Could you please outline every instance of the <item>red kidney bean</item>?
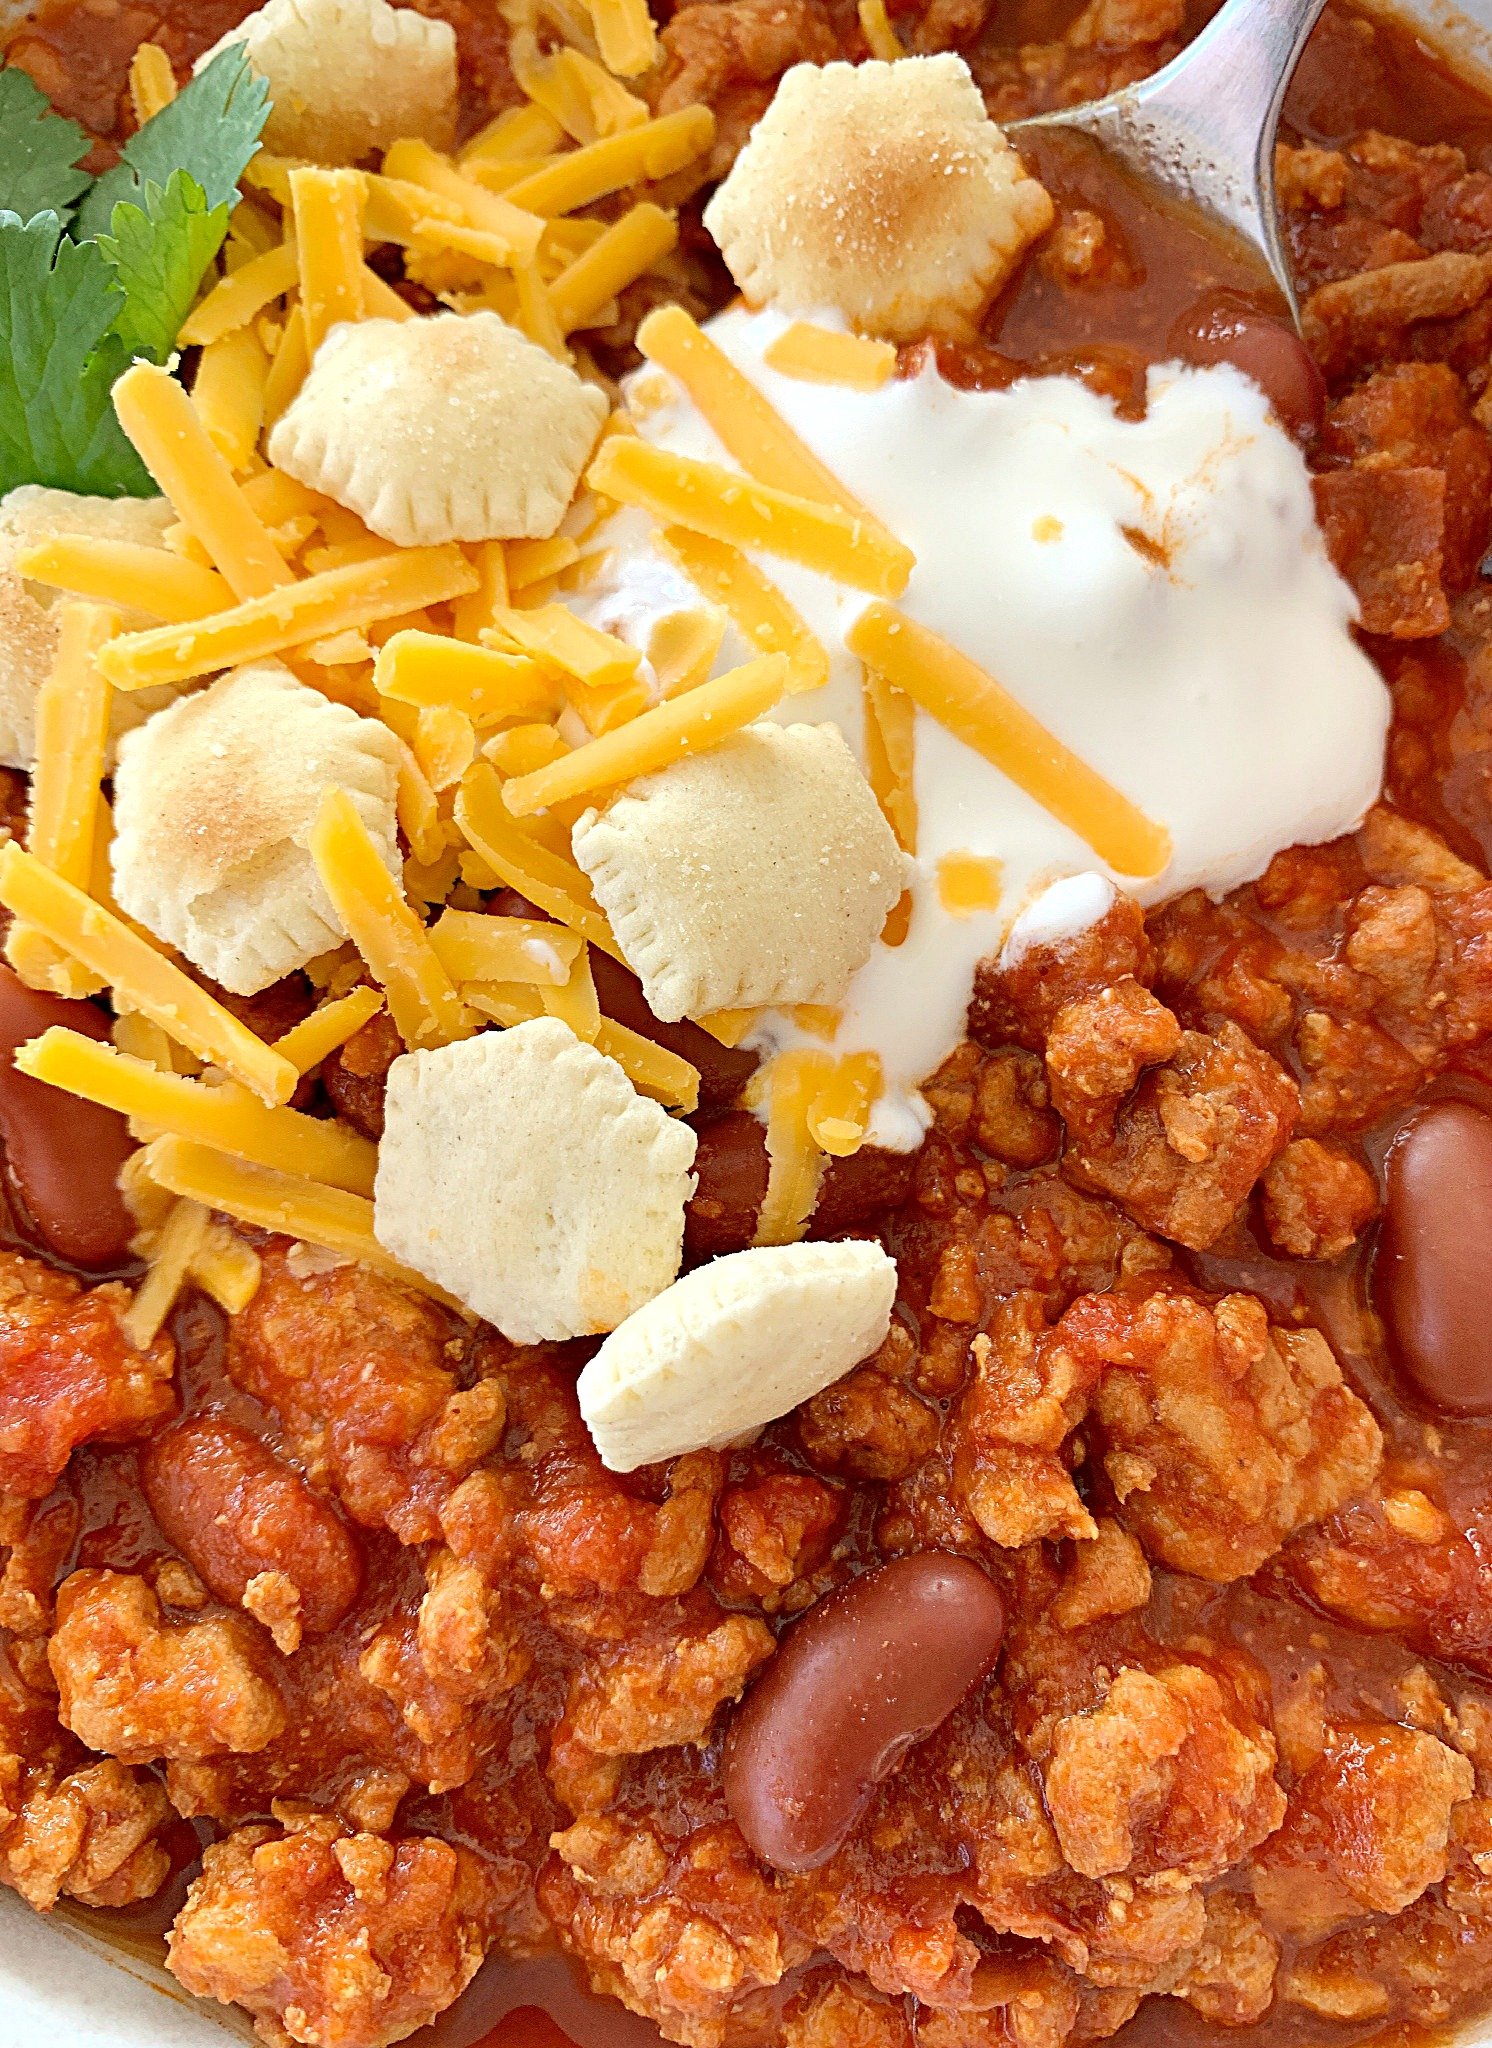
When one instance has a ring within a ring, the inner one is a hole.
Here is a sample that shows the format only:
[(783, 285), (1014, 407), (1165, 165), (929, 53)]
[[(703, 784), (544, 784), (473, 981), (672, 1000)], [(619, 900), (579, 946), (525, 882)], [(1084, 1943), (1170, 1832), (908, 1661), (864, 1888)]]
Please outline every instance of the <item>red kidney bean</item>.
[(698, 1124), (695, 1165), (696, 1189), (685, 1211), (685, 1252), (691, 1261), (720, 1256), (751, 1246), (757, 1217), (767, 1189), (768, 1171), (764, 1126), (751, 1112), (733, 1111)]
[(1221, 289), (1201, 299), (1177, 319), (1169, 338), (1171, 350), (1183, 360), (1201, 366), (1229, 362), (1261, 386), (1285, 430), (1302, 442), (1312, 441), (1323, 425), (1328, 389), (1320, 368), (1288, 320), (1262, 311), (1241, 294)]
[(967, 1558), (938, 1552), (896, 1559), (864, 1574), (821, 1600), (787, 1632), (736, 1716), (725, 1751), (724, 1788), (727, 1806), (749, 1844), (764, 1861), (787, 1872), (818, 1868), (837, 1851), (861, 1817), (874, 1791), (915, 1743), (933, 1731), (995, 1664), (1006, 1620), (1001, 1595), (985, 1573)]
[(701, 1106), (726, 1106), (733, 1102), (760, 1062), (757, 1053), (728, 1047), (688, 1019), (672, 1023), (660, 1022), (649, 1008), (638, 979), (626, 968), (593, 946), (590, 957), (599, 1005), (606, 1016), (682, 1057), (699, 1070)]
[(1388, 1325), (1399, 1363), (1420, 1392), (1440, 1409), (1460, 1414), (1492, 1414), (1492, 1116), (1466, 1103), (1446, 1101), (1417, 1112), (1401, 1129), (1388, 1155), (1384, 1228), (1374, 1274), (1374, 1294)]
[(98, 1040), (108, 1039), (108, 1020), (95, 1005), (30, 990), (9, 967), (0, 962), (0, 1133), (9, 1170), (34, 1229), (47, 1250), (80, 1267), (99, 1268), (124, 1264), (135, 1225), (118, 1191), (117, 1174), (134, 1148), (124, 1117), (16, 1072), (11, 1058), (17, 1047), (57, 1024)]
[(302, 1624), (314, 1634), (329, 1630), (341, 1619), (358, 1594), (362, 1572), (360, 1547), (333, 1507), (254, 1433), (223, 1416), (207, 1414), (187, 1418), (153, 1438), (141, 1457), (141, 1476), (148, 1504), (163, 1534), (221, 1600), (237, 1604), (251, 1579), (263, 1572), (283, 1572), (300, 1592)]

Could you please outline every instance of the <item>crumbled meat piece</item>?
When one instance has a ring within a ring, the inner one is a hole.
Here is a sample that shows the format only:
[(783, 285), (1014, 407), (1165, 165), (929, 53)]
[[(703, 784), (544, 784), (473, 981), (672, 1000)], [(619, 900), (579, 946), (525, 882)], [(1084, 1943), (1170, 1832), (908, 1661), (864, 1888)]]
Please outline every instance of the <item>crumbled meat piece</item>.
[(1274, 1738), (1250, 1717), (1223, 1682), (1199, 1666), (1179, 1663), (1156, 1672), (1121, 1670), (1096, 1710), (1059, 1721), (1046, 1767), (1047, 1802), (1065, 1857), (1074, 1868), (1090, 1877), (1175, 1873), (1197, 1883), (1216, 1877), (1278, 1827), (1286, 1800), (1274, 1778)]
[(1445, 1875), (1454, 1809), (1476, 1789), (1472, 1764), (1431, 1734), (1384, 1723), (1335, 1730), (1326, 1749), (1294, 1788), (1282, 1826), (1257, 1857), (1252, 1886), (1267, 1923), (1276, 1932), (1302, 1942), (1317, 1940), (1367, 1911), (1396, 1915)]
[(404, 1051), (404, 1044), (387, 1010), (381, 1011), (325, 1060), (321, 1069), (322, 1082), (334, 1110), (363, 1135), (376, 1142), (383, 1135), (385, 1090), (389, 1068)]
[(1035, 1054), (1014, 1046), (991, 1052), (967, 1040), (920, 1089), (942, 1131), (955, 1140), (968, 1141), (1011, 1165), (1031, 1168), (1050, 1158), (1057, 1148), (1062, 1128), (1051, 1107), (1045, 1067)]
[(752, 1482), (726, 1488), (719, 1502), (719, 1536), (711, 1563), (711, 1581), (719, 1593), (733, 1602), (754, 1600), (770, 1612), (781, 1606), (784, 1595), (822, 1563), (843, 1517), (840, 1490), (811, 1475), (790, 1471), (772, 1471)]
[(1330, 377), (1390, 352), (1391, 344), (1405, 328), (1417, 322), (1457, 315), (1476, 305), (1492, 287), (1492, 256), (1446, 251), (1359, 272), (1320, 286), (1307, 297), (1302, 310), (1302, 332)]
[(86, 1569), (72, 1574), (58, 1592), (56, 1629), (49, 1643), (49, 1660), (58, 1687), (60, 1720), (91, 1747), (135, 1763), (163, 1757), (191, 1762), (227, 1752), (255, 1752), (274, 1740), (285, 1726), (285, 1708), (267, 1666), (243, 1628), (227, 1617), (180, 1623), (164, 1622), (156, 1595), (141, 1577)]
[(1172, 1995), (1189, 2004), (1204, 2020), (1230, 2027), (1251, 2025), (1263, 2017), (1272, 2002), (1280, 1948), (1247, 1899), (1234, 1892), (1218, 1890), (1208, 1896), (1205, 1934), (1173, 1987)]
[(841, 56), (838, 41), (824, 13), (809, 0), (733, 0), (728, 6), (707, 0), (680, 8), (662, 30), (666, 67), (656, 111), (664, 114), (702, 102), (714, 107), (718, 129), (711, 153), (690, 174), (690, 188), (725, 178), (754, 124), (767, 107), (779, 76), (792, 65), (803, 62), (825, 64)]
[(493, 1932), (490, 1892), (480, 1863), (469, 1851), (422, 1835), (395, 1841), (348, 1833), (330, 1817), (314, 1816), (288, 1829), (250, 1826), (209, 1847), (169, 1937), (168, 1967), (188, 1991), (247, 2008), (266, 2042), (288, 2040), (316, 2048), (384, 2048), (426, 2024), (453, 2003), (482, 1962)]
[(1325, 1145), (1313, 1138), (1294, 1139), (1264, 1173), (1262, 1184), (1262, 1212), (1270, 1241), (1283, 1253), (1294, 1258), (1333, 1259), (1348, 1249), (1378, 1210), (1375, 1182), (1360, 1161), (1341, 1148)]
[(33, 1499), (48, 1494), (76, 1445), (94, 1440), (121, 1441), (140, 1435), (170, 1412), (174, 1404), (174, 1349), (168, 1337), (158, 1337), (143, 1354), (128, 1341), (121, 1320), (132, 1299), (127, 1289), (112, 1283), (85, 1290), (77, 1280), (14, 1252), (0, 1252), (0, 1486)]
[(1380, 471), (1353, 469), (1332, 472), (1313, 479), (1318, 516), (1332, 562), (1357, 593), (1364, 630), (1401, 639), (1431, 638), (1445, 631), (1450, 617), (1444, 586), (1445, 477), (1442, 470), (1420, 467)]
[(583, 1822), (552, 1839), (556, 1853), (540, 1877), (540, 1901), (565, 1944), (581, 1961), (595, 1988), (619, 1999), (632, 2010), (665, 2023), (673, 2037), (693, 2048), (725, 2048), (728, 2019), (763, 2026), (769, 2012), (763, 1995), (808, 1954), (806, 1945), (786, 1938), (775, 1889), (759, 1871), (735, 1828), (700, 1815), (682, 1841), (664, 1840), (648, 1816), (619, 1812)]
[(1051, 1340), (1039, 1299), (1026, 1292), (997, 1307), (989, 1330), (972, 1339), (973, 1374), (951, 1421), (953, 1490), (986, 1537), (1010, 1549), (1045, 1538), (1093, 1538), (1098, 1530), (1079, 1496), (1061, 1451), (1066, 1438), (1084, 1411), (1099, 1368), (1094, 1356)]
[(892, 1480), (911, 1473), (931, 1454), (939, 1438), (940, 1417), (907, 1381), (916, 1348), (904, 1326), (894, 1323), (875, 1357), (812, 1397), (797, 1414), (797, 1429), (806, 1456), (818, 1470), (869, 1480)]
[(353, 1518), (371, 1527), (384, 1523), (405, 1543), (439, 1537), (438, 1510), (455, 1486), (500, 1439), (505, 1418), (501, 1388), (489, 1379), (463, 1391), (456, 1378), (468, 1346), (461, 1324), (444, 1310), (351, 1261), (298, 1278), (284, 1248), (264, 1252), (259, 1290), (231, 1327), (227, 1370), (239, 1386), (276, 1412), (286, 1430), (288, 1447), (315, 1485), (333, 1488)]
[(1276, 201), (1282, 208), (1293, 211), (1308, 207), (1331, 211), (1341, 206), (1346, 194), (1348, 171), (1347, 159), (1339, 152), (1308, 143), (1295, 147), (1280, 143), (1275, 152)]
[(1053, 1101), (1069, 1129), (1065, 1170), (1079, 1184), (1119, 1201), (1140, 1224), (1198, 1250), (1206, 1248), (1227, 1228), (1259, 1177), (1289, 1137), (1299, 1111), (1298, 1090), (1284, 1070), (1230, 1021), (1211, 1034), (1181, 1030), (1174, 1016), (1137, 983), (1129, 980), (1064, 1007), (1052, 1021), (1046, 1051)]
[(1095, 1620), (1144, 1608), (1150, 1597), (1152, 1583), (1150, 1570), (1138, 1540), (1115, 1519), (1104, 1517), (1097, 1524), (1094, 1538), (1073, 1544), (1071, 1560), (1061, 1589), (1051, 1604), (1052, 1616), (1063, 1629), (1080, 1629)]
[(1009, 1043), (1042, 1053), (1052, 1024), (1061, 1009), (1128, 977), (1145, 984), (1152, 979), (1155, 958), (1140, 907), (1133, 899), (1118, 894), (1104, 915), (1077, 934), (1055, 943), (1031, 945), (1009, 966), (998, 957), (982, 961), (977, 968), (968, 1019), (969, 1037), (993, 1051)]
[(48, 1912), (63, 1894), (92, 1906), (121, 1907), (152, 1897), (168, 1875), (171, 1860), (157, 1838), (172, 1814), (163, 1787), (110, 1758), (60, 1774), (54, 1766), (30, 1767), (0, 1740), (0, 1877), (38, 1911)]
[(0, 1497), (0, 1545), (8, 1549), (0, 1576), (0, 1629), (20, 1638), (39, 1637), (52, 1626), (53, 1592), (60, 1570), (76, 1540), (81, 1520), (80, 1506), (70, 1492), (59, 1492), (43, 1503), (34, 1503), (19, 1496)]
[(1212, 1307), (1177, 1293), (1155, 1292), (1137, 1303), (1118, 1295), (1085, 1297), (1062, 1320), (1055, 1333), (1079, 1355), (1103, 1361), (1092, 1405), (1098, 1456), (1127, 1521), (1156, 1561), (1221, 1582), (1252, 1573), (1298, 1529), (1331, 1513), (1373, 1483), (1383, 1449), (1378, 1426), (1364, 1404), (1346, 1386), (1327, 1342), (1316, 1330), (1272, 1328), (1262, 1303), (1247, 1295), (1230, 1295)]
[(667, 1634), (654, 1630), (588, 1660), (574, 1676), (551, 1750), (550, 1774), (562, 1799), (582, 1811), (594, 1789), (611, 1783), (614, 1773), (593, 1770), (593, 1759), (612, 1760), (705, 1740), (720, 1706), (739, 1697), (752, 1671), (773, 1653), (774, 1637), (761, 1621), (744, 1616), (725, 1616), (709, 1605), (695, 1618), (682, 1615)]
[(1485, 1561), (1492, 1538), (1492, 1505), (1481, 1486), (1474, 1483), (1471, 1497), (1459, 1503), (1456, 1515), (1418, 1513), (1413, 1520), (1392, 1511), (1388, 1500), (1359, 1501), (1296, 1540), (1283, 1562), (1290, 1579), (1324, 1608), (1353, 1626), (1375, 1632), (1391, 1632), (1427, 1654), (1467, 1664), (1492, 1676), (1492, 1592)]
[(834, 1977), (797, 1993), (784, 2014), (783, 2048), (913, 2048), (905, 2008), (880, 1997), (861, 1983)]

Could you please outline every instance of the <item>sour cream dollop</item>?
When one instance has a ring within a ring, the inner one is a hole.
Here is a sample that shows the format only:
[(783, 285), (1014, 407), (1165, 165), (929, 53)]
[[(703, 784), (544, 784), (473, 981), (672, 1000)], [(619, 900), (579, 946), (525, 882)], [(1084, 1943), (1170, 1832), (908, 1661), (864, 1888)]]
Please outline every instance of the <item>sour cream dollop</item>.
[[(735, 307), (710, 323), (709, 334), (830, 469), (917, 557), (901, 608), (977, 662), (1080, 757), (1171, 833), (1172, 859), (1164, 872), (1139, 882), (1105, 870), (1090, 846), (925, 712), (915, 716), (917, 834), (910, 927), (901, 946), (878, 945), (844, 1001), (835, 1051), (876, 1050), (887, 1084), (870, 1136), (879, 1144), (915, 1145), (928, 1118), (916, 1089), (961, 1039), (976, 962), (1002, 947), (1017, 920), (1080, 930), (1106, 907), (1113, 881), (1151, 904), (1198, 886), (1216, 896), (1258, 875), (1281, 848), (1325, 841), (1353, 828), (1379, 793), (1390, 702), (1379, 674), (1351, 637), (1356, 601), (1324, 552), (1305, 462), (1255, 384), (1230, 366), (1152, 369), (1145, 418), (1130, 421), (1076, 379), (1041, 377), (984, 393), (950, 386), (932, 366), (870, 392), (793, 380), (763, 361), (785, 318)], [(570, 600), (586, 618), (645, 649), (655, 622), (700, 600), (636, 513), (620, 513), (599, 536), (611, 553), (602, 577)], [(782, 721), (834, 721), (864, 762), (863, 676), (843, 641), (866, 596), (782, 560), (757, 559), (823, 642), (832, 663), (827, 686), (779, 705)], [(673, 451), (735, 466), (680, 386), (651, 366), (634, 377), (629, 395), (641, 434)], [(960, 854), (995, 864), (994, 907), (959, 914), (941, 900), (939, 863)], [(798, 1039), (791, 1020), (769, 1016), (757, 1036), (770, 1049)], [(720, 667), (753, 652), (729, 634)], [(1062, 885), (1045, 916), (1039, 900), (1053, 883)]]

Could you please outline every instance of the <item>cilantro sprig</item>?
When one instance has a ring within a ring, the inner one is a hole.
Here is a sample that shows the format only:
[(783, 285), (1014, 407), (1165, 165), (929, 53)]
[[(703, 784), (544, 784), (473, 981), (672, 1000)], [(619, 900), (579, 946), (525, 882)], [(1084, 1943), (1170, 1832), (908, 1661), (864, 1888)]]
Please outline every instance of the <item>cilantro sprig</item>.
[(24, 71), (0, 69), (0, 495), (26, 482), (102, 495), (147, 495), (155, 488), (114, 417), (112, 384), (136, 356), (167, 363), (177, 334), (223, 241), (243, 171), (256, 151), (268, 108), (268, 92), (237, 45), (228, 47), (125, 145), (118, 163), (96, 180), (78, 166), (91, 145), (81, 127), (55, 114)]

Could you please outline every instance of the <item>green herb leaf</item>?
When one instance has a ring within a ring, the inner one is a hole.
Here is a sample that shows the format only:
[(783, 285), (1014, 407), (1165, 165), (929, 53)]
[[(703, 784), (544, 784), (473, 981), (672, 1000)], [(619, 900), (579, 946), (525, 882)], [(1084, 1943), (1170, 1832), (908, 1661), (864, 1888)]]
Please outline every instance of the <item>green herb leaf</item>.
[(78, 125), (53, 113), (44, 95), (23, 69), (12, 67), (0, 70), (0, 209), (12, 211), (24, 220), (49, 209), (65, 216), (91, 181), (88, 173), (76, 167), (91, 147), (90, 139)]
[(224, 203), (210, 209), (203, 188), (188, 171), (177, 170), (164, 188), (150, 181), (144, 186), (141, 205), (122, 203), (114, 208), (111, 234), (97, 237), (97, 245), (113, 268), (126, 297), (114, 327), (129, 354), (165, 364), (172, 353), (180, 327), (192, 307), (205, 272), (225, 238), (229, 209)]
[(129, 364), (125, 347), (113, 330), (125, 297), (99, 248), (66, 240), (58, 213), (44, 211), (25, 223), (13, 212), (0, 212), (0, 494), (27, 482), (106, 496), (153, 494), (153, 484), (118, 423), (111, 401), (112, 384)]
[(119, 164), (98, 179), (79, 210), (76, 232), (82, 237), (109, 233), (115, 207), (122, 202), (144, 207), (146, 185), (168, 186), (174, 171), (188, 169), (204, 193), (209, 210), (233, 203), (243, 171), (255, 153), (268, 110), (268, 86), (251, 71), (242, 45), (234, 44), (225, 50), (125, 144)]

